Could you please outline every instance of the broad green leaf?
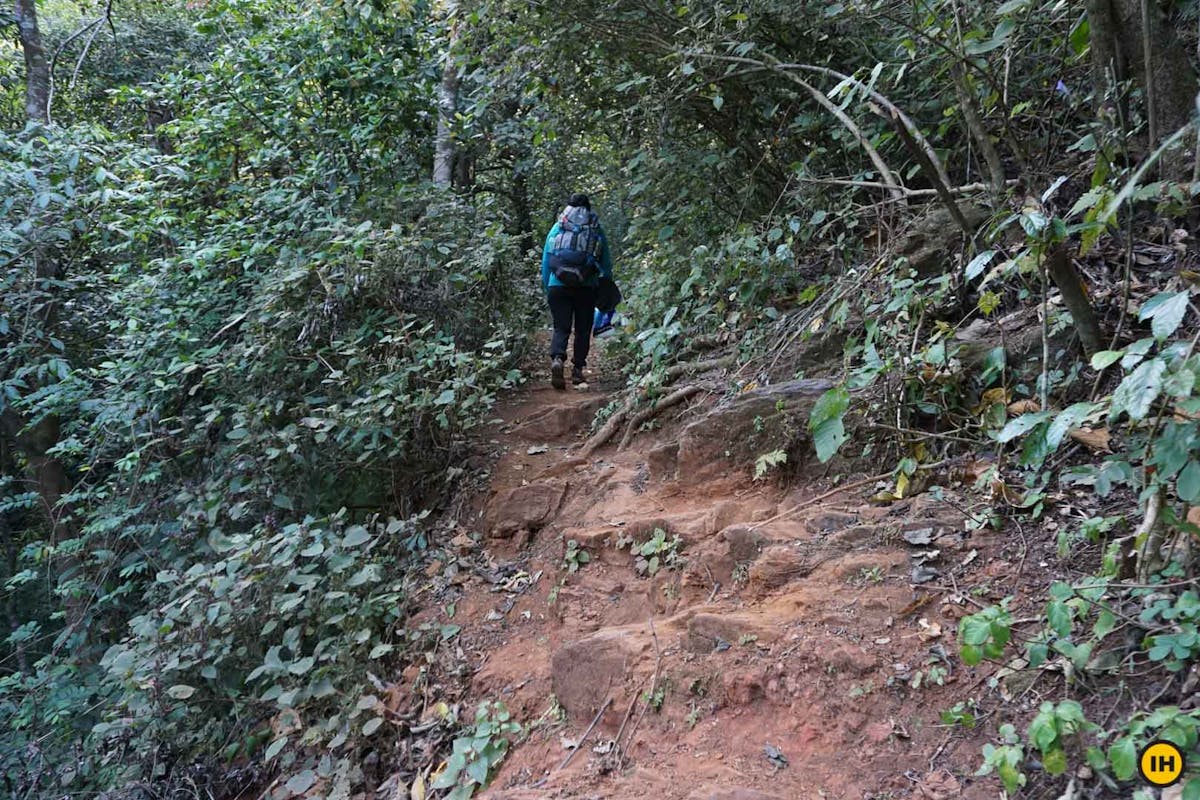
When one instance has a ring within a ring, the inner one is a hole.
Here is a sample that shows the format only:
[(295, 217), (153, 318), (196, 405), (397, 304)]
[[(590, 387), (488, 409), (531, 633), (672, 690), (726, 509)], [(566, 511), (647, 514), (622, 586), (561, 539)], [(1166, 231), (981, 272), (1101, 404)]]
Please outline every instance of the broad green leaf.
[(1021, 415), (1010, 420), (996, 436), (998, 442), (1005, 443), (1025, 434), (1038, 425), (1049, 420), (1054, 416), (1054, 412), (1048, 411), (1041, 411)]
[(849, 394), (843, 387), (836, 387), (823, 393), (814, 405), (810, 415), (808, 426), (810, 431), (814, 430), (821, 424), (829, 420), (843, 416), (849, 405)]
[(1069, 432), (1092, 413), (1097, 408), (1093, 403), (1074, 403), (1058, 415), (1047, 431), (1047, 443), (1052, 451), (1058, 447)]
[(306, 770), (290, 777), (286, 783), (286, 788), (294, 795), (304, 794), (317, 782), (317, 774), (312, 770)]
[(1127, 413), (1132, 421), (1139, 421), (1145, 418), (1161, 390), (1167, 366), (1163, 360), (1156, 358), (1140, 364), (1133, 372), (1126, 376), (1113, 395), (1111, 403), (1110, 418), (1116, 419), (1122, 413)]
[(1152, 332), (1159, 341), (1164, 340), (1173, 334), (1180, 325), (1188, 310), (1189, 292), (1185, 290), (1177, 293), (1161, 293), (1145, 303), (1139, 313), (1139, 320), (1150, 319)]
[(288, 742), (289, 736), (283, 736), (273, 740), (266, 750), (264, 756), (264, 760), (269, 762), (273, 759), (281, 752)]
[(819, 461), (824, 463), (830, 460), (837, 452), (841, 446), (848, 438), (841, 418), (840, 417), (821, 423), (813, 433), (813, 442)]
[(167, 692), (170, 697), (180, 700), (185, 700), (191, 697), (195, 693), (196, 689), (189, 685), (181, 684), (177, 684), (170, 687)]
[(315, 664), (315, 659), (309, 655), (291, 663), (288, 667), (288, 671), (296, 675), (303, 675), (312, 669)]
[(1060, 637), (1065, 637), (1070, 635), (1072, 630), (1072, 616), (1069, 607), (1061, 601), (1055, 600), (1047, 605), (1047, 619), (1049, 627)]
[(371, 539), (370, 534), (364, 526), (356, 525), (347, 529), (342, 539), (341, 543), (343, 547), (350, 548), (356, 547), (365, 543)]
[(1050, 775), (1061, 775), (1066, 771), (1068, 764), (1065, 752), (1060, 748), (1056, 748), (1044, 753), (1043, 754), (1043, 763), (1045, 771)]
[(1102, 370), (1106, 368), (1121, 359), (1125, 352), (1124, 350), (1115, 351), (1105, 350), (1093, 354), (1090, 362), (1093, 369)]
[(1118, 780), (1125, 781), (1130, 780), (1134, 775), (1136, 771), (1137, 756), (1135, 742), (1131, 737), (1124, 737), (1116, 742), (1109, 748), (1108, 755), (1114, 775)]
[(1180, 499), (1191, 504), (1200, 504), (1200, 462), (1191, 459), (1180, 473), (1176, 482), (1176, 490)]
[(981, 274), (986, 266), (992, 261), (998, 251), (994, 250), (985, 250), (976, 255), (967, 265), (965, 269), (965, 278), (969, 281), (973, 280)]

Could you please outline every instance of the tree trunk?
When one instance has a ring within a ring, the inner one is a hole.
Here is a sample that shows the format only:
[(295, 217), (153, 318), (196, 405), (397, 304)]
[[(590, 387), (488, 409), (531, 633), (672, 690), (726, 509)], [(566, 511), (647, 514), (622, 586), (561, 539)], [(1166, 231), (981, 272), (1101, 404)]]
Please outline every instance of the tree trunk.
[(35, 0), (15, 0), (14, 15), (24, 56), (26, 71), (26, 88), (25, 105), (26, 115), (29, 120), (46, 123), (49, 119), (48, 106), (50, 79), (49, 66), (41, 38), (35, 4)]
[[(1088, 0), (1087, 7), (1096, 101), (1102, 105), (1106, 96), (1111, 96), (1116, 82), (1131, 78), (1143, 90), (1149, 133), (1147, 150), (1151, 151), (1190, 120), (1198, 88), (1197, 75), (1172, 25), (1155, 0)], [(1165, 155), (1163, 171), (1166, 176), (1179, 176), (1181, 167), (1191, 162), (1185, 153)]]
[(1059, 244), (1046, 257), (1046, 265), (1051, 278), (1061, 293), (1064, 303), (1071, 314), (1075, 329), (1085, 353), (1089, 357), (1104, 349), (1098, 320), (1081, 278), (1075, 269), (1067, 249)]
[(457, 23), (451, 23), (447, 49), (437, 95), (438, 116), (432, 181), (436, 186), (450, 187), (456, 178), (455, 162), (457, 149), (454, 140), (452, 126), (457, 110), (459, 79), (458, 69), (453, 57), (453, 53), (458, 34)]
[(0, 430), (24, 457), (30, 476), (35, 485), (50, 525), (52, 541), (58, 541), (60, 529), (58, 503), (70, 488), (68, 476), (61, 462), (47, 453), (58, 441), (60, 432), (58, 419), (52, 416), (43, 419), (28, 429), (20, 415), (11, 408), (5, 408), (0, 414)]

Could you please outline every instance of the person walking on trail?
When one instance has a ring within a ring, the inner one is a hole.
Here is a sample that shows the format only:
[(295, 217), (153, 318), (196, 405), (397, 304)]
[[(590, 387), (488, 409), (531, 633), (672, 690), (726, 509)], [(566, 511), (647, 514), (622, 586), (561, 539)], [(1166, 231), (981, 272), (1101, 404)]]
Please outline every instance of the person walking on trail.
[(577, 385), (585, 382), (584, 371), (589, 350), (598, 290), (602, 279), (612, 281), (613, 271), (608, 241), (596, 214), (592, 212), (589, 197), (584, 194), (573, 194), (547, 236), (542, 255), (541, 280), (553, 322), (551, 345), (551, 383), (555, 389), (565, 390), (564, 371), (568, 341), (574, 330), (571, 381)]

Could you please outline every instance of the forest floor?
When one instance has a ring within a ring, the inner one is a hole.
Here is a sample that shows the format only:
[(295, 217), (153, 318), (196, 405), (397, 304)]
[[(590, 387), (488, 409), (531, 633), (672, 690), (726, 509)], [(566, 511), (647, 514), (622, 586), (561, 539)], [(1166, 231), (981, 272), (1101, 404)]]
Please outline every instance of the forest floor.
[[(776, 520), (781, 512), (828, 493), (835, 482), (814, 466), (786, 480), (754, 480), (747, 469), (699, 482), (688, 479), (698, 465), (666, 458), (684, 416), (693, 421), (711, 399), (659, 419), (659, 428), (639, 434), (623, 451), (611, 443), (586, 460), (575, 457), (596, 412), (622, 383), (601, 364), (590, 385), (555, 392), (535, 365), (530, 384), (502, 401), (496, 425), (476, 443), (488, 466), (489, 484), (461, 514), (462, 529), (484, 535), (458, 537), (462, 563), (484, 564), (455, 578), (449, 603), (422, 612), (427, 621), (462, 626), (456, 641), (472, 666), (466, 709), (485, 699), (502, 700), (525, 731), (482, 796), (499, 800), (534, 798), (658, 798), (662, 800), (767, 800), (771, 798), (915, 798), (995, 797), (995, 777), (975, 778), (983, 732), (944, 723), (941, 713), (981, 693), (995, 667), (964, 668), (956, 655), (957, 619), (1029, 582), (1043, 559), (1010, 537), (964, 525), (968, 499), (952, 486), (882, 506), (867, 501), (884, 485), (859, 485)], [(666, 533), (662, 561), (655, 575), (639, 573), (631, 549), (651, 539), (657, 529)], [(572, 540), (589, 555), (572, 557), (566, 546)], [(863, 476), (842, 475), (837, 485), (851, 486)], [(588, 735), (566, 767), (561, 765), (587, 731)]]

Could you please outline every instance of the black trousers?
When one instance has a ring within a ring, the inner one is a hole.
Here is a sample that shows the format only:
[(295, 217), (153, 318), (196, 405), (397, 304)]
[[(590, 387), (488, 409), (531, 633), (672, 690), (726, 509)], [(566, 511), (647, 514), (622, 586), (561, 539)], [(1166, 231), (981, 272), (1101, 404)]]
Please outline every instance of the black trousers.
[(565, 358), (570, 334), (574, 329), (573, 358), (573, 365), (581, 368), (585, 366), (589, 350), (595, 305), (596, 289), (592, 287), (572, 287), (550, 286), (547, 294), (549, 307), (553, 321), (553, 330), (550, 353), (552, 358), (558, 356)]

